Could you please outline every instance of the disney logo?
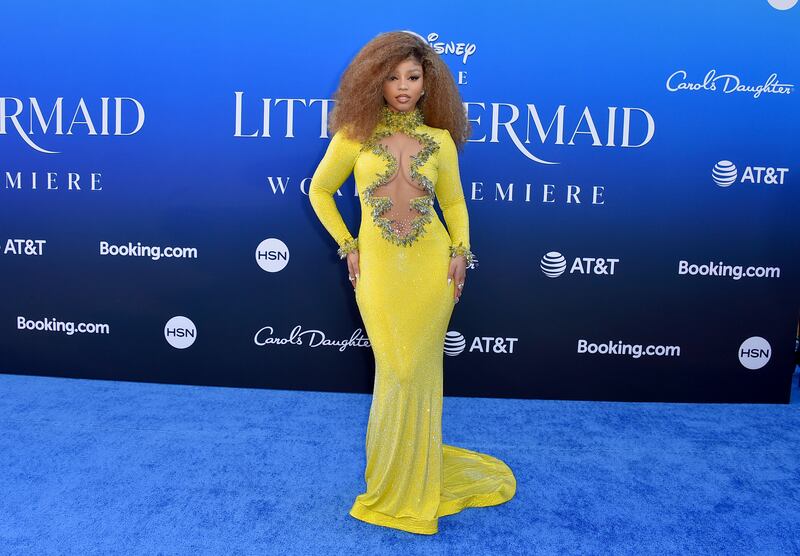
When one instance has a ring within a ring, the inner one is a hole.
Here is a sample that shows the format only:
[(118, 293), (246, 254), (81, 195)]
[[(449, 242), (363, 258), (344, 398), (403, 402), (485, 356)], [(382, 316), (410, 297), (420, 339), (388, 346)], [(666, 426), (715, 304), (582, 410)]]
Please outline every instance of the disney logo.
[(753, 93), (753, 97), (757, 98), (763, 93), (788, 94), (792, 92), (794, 84), (778, 83), (777, 73), (772, 73), (763, 85), (743, 85), (738, 76), (731, 74), (724, 74), (716, 75), (716, 70), (712, 69), (705, 76), (701, 84), (686, 81), (687, 73), (684, 69), (676, 71), (667, 78), (666, 89), (671, 92), (682, 90), (696, 91), (701, 90), (718, 91), (717, 82), (721, 81), (722, 93), (732, 93), (736, 92), (747, 93)]
[(459, 42), (449, 41), (451, 42), (436, 41), (439, 37), (438, 33), (432, 32), (427, 35), (427, 41), (437, 54), (454, 54), (462, 56), (462, 63), (466, 64), (468, 57), (475, 53), (477, 46), (473, 43)]
[(289, 337), (277, 337), (273, 336), (274, 329), (270, 326), (266, 326), (257, 331), (254, 337), (255, 344), (259, 346), (292, 344), (295, 345), (304, 345), (304, 337), (308, 347), (314, 348), (318, 347), (339, 346), (339, 351), (342, 352), (349, 346), (360, 347), (371, 347), (368, 338), (362, 334), (362, 329), (358, 328), (354, 331), (350, 338), (346, 340), (329, 340), (321, 330), (308, 330), (302, 331), (302, 326), (298, 325), (292, 329)]

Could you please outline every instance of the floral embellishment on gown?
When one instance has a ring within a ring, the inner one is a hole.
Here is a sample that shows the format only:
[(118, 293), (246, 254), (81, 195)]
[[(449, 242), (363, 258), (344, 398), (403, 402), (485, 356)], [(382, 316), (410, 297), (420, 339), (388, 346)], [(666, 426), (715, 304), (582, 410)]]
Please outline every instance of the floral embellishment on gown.
[[(386, 161), (386, 170), (376, 176), (375, 180), (364, 188), (364, 201), (371, 209), (372, 218), (386, 240), (400, 246), (410, 246), (422, 233), (426, 224), (431, 221), (435, 194), (434, 183), (419, 170), (440, 146), (430, 134), (417, 129), (425, 124), (421, 110), (417, 108), (407, 112), (395, 112), (385, 104), (381, 110), (379, 122), (370, 138), (364, 142), (362, 149), (379, 156)], [(397, 158), (381, 140), (393, 136), (399, 132), (415, 140), (422, 146), (420, 150), (409, 157), (411, 161), (409, 169), (410, 177), (417, 186), (421, 186), (422, 195), (410, 199), (408, 204), (409, 216), (401, 218), (391, 214), (395, 203), (391, 195), (381, 196), (375, 194), (377, 189), (391, 183), (399, 174), (399, 163)]]

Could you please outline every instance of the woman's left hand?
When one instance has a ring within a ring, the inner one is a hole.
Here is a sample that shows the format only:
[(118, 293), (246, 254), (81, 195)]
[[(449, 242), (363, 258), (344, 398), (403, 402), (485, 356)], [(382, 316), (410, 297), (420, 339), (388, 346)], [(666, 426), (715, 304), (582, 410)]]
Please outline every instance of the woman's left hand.
[(451, 259), (448, 275), (449, 284), (451, 280), (455, 282), (454, 293), (454, 298), (456, 303), (458, 302), (464, 288), (466, 272), (466, 259), (463, 255), (459, 255)]

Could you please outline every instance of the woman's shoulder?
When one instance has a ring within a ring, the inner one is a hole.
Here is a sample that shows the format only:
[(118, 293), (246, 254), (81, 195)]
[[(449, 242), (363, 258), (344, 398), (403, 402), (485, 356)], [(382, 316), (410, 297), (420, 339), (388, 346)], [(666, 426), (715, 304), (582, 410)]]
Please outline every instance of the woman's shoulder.
[(421, 126), (423, 133), (426, 133), (434, 138), (438, 145), (442, 145), (444, 143), (453, 143), (452, 138), (450, 133), (447, 128), (438, 128), (424, 124)]
[(343, 126), (336, 130), (331, 138), (331, 143), (340, 148), (359, 149), (362, 145), (362, 141), (358, 139), (352, 131), (347, 126)]
[(446, 132), (449, 134), (449, 131), (445, 128), (440, 128), (428, 125), (429, 124), (422, 124), (421, 126), (423, 130), (435, 135), (438, 136)]
[(438, 148), (436, 149), (441, 157), (442, 154), (450, 154), (457, 150), (456, 145), (448, 128), (439, 128), (426, 125), (423, 126), (428, 134), (432, 136)]

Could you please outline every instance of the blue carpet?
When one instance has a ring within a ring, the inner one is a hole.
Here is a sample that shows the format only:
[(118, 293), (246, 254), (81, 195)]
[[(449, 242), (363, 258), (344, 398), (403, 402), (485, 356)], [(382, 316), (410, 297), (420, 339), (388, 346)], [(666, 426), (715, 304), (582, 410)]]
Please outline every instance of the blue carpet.
[[(0, 375), (0, 551), (4, 554), (229, 554), (426, 554), (800, 554), (800, 405), (713, 405), (445, 398), (443, 440), (448, 443), (490, 453), (510, 464), (518, 482), (516, 498), (501, 506), (469, 509), (440, 519), (438, 535), (422, 536), (366, 524), (347, 515), (353, 499), (363, 488), (364, 445), (370, 395), (222, 388)], [(800, 402), (795, 376), (793, 402)]]

